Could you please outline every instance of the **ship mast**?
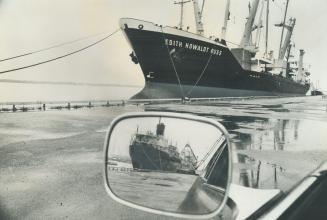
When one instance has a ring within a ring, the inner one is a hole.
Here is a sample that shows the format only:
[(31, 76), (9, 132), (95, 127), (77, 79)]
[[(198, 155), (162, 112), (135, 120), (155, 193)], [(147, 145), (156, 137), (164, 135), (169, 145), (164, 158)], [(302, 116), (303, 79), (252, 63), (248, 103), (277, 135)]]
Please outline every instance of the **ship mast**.
[[(279, 59), (283, 59), (284, 55), (283, 57), (281, 53), (282, 51), (282, 44), (284, 31), (284, 27), (283, 25), (281, 36), (279, 51)], [(286, 19), (288, 8), (289, 0), (287, 0), (286, 3), (285, 11), (284, 16), (283, 23), (281, 23), (285, 25)], [(281, 57), (283, 58), (280, 58)]]
[(240, 45), (241, 48), (248, 49), (246, 48), (250, 49), (249, 46), (252, 46), (250, 40), (251, 42), (251, 36), (253, 28), (253, 26), (254, 22), (258, 7), (259, 3), (259, 0), (253, 0), (252, 6), (250, 10), (250, 14), (246, 23), (242, 39)]
[(194, 9), (194, 13), (196, 26), (196, 33), (199, 35), (203, 35), (204, 30), (203, 28), (203, 24), (201, 20), (202, 18), (202, 14), (201, 14), (198, 2), (198, 0), (193, 0)]
[(270, 0), (265, 0), (267, 1), (266, 10), (266, 27), (265, 42), (265, 58), (269, 57), (268, 56), (268, 41), (269, 37), (268, 39), (269, 35), (269, 8), (270, 10), (269, 6)]
[(226, 40), (226, 33), (227, 29), (228, 21), (230, 18), (230, 0), (226, 0), (226, 6), (225, 13), (224, 22), (224, 26), (222, 27), (222, 31), (221, 38), (224, 40)]
[(285, 23), (283, 23), (275, 26), (282, 26), (284, 30), (286, 27), (287, 31), (287, 34), (285, 38), (283, 46), (280, 49), (278, 60), (283, 60), (285, 56), (287, 49), (289, 46), (294, 27), (295, 27), (296, 19), (294, 18), (290, 18), (289, 23), (287, 26)]
[(181, 11), (180, 15), (181, 15), (180, 19), (180, 23), (179, 25), (180, 29), (183, 29), (183, 22), (184, 8), (184, 4), (185, 4), (191, 1), (191, 0), (186, 1), (182, 0), (183, 1), (175, 2), (173, 3), (175, 4), (179, 4), (181, 8)]
[(263, 27), (263, 23), (262, 18), (264, 6), (265, 6), (263, 2), (262, 5), (260, 12), (258, 24), (253, 27), (252, 30), (253, 32), (253, 30), (257, 30), (255, 41), (255, 44), (253, 44), (257, 47), (259, 47), (260, 40), (261, 34), (261, 28)]

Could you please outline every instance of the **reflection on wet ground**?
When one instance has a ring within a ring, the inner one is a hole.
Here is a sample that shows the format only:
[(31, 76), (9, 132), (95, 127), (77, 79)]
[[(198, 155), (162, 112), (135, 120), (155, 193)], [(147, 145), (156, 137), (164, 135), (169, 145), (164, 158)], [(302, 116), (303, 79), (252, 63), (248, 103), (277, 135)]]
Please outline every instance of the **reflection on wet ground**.
[[(104, 189), (102, 173), (103, 167), (103, 145), (105, 134), (109, 124), (114, 117), (125, 112), (143, 111), (143, 106), (125, 106), (88, 109), (18, 113), (0, 113), (0, 219), (153, 219), (154, 215), (147, 215), (140, 211), (132, 210), (119, 205), (109, 198)], [(194, 113), (212, 118), (223, 123), (231, 134), (233, 147), (238, 151), (234, 156), (233, 182), (260, 188), (273, 188), (288, 189), (327, 158), (327, 115), (326, 110), (327, 100), (323, 100), (319, 97), (304, 98), (242, 100), (208, 103), (193, 103), (186, 105), (173, 104), (169, 105), (153, 105), (145, 106), (146, 110), (162, 110)], [(167, 219), (156, 215), (155, 219)]]
[(187, 105), (165, 105), (149, 106), (145, 109), (149, 111), (153, 110), (156, 111), (160, 110), (191, 113), (212, 118), (222, 123), (227, 129), (231, 135), (233, 146), (235, 150), (234, 159), (233, 181), (242, 185), (255, 188), (278, 188), (287, 190), (299, 181), (311, 171), (319, 165), (323, 160), (327, 159), (327, 100), (324, 100), (319, 97), (302, 97), (298, 98), (259, 99), (247, 100), (236, 100), (228, 102), (194, 103), (190, 103)]

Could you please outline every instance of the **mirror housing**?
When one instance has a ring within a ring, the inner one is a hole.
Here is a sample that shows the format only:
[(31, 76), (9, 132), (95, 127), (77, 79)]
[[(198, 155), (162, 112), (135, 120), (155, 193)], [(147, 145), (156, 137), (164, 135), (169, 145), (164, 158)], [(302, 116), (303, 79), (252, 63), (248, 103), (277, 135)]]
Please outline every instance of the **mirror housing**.
[[(215, 217), (221, 212), (227, 202), (229, 189), (231, 182), (231, 173), (232, 167), (230, 140), (228, 133), (224, 126), (214, 120), (202, 117), (186, 114), (159, 112), (145, 112), (141, 113), (131, 113), (120, 116), (112, 121), (107, 133), (104, 145), (104, 180), (106, 189), (109, 195), (116, 201), (127, 206), (155, 214), (192, 219), (203, 219)], [(180, 145), (172, 143), (178, 140)]]

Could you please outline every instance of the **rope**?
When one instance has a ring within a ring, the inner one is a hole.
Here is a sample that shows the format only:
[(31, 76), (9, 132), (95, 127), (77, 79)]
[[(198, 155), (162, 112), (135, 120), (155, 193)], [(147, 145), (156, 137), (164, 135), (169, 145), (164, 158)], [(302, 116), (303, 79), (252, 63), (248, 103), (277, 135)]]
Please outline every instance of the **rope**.
[[(206, 170), (207, 170), (205, 174), (205, 178), (208, 179), (211, 175), (214, 170), (213, 169), (214, 167), (217, 163), (224, 149), (227, 145), (226, 142), (223, 142), (224, 146), (217, 150), (219, 151), (215, 158), (214, 157), (214, 161), (210, 164), (207, 165)], [(212, 160), (211, 158), (210, 162)], [(209, 174), (208, 172), (209, 170)]]
[(197, 166), (197, 168), (201, 166), (209, 156), (213, 150), (214, 150), (217, 145), (221, 140), (224, 136), (222, 135), (218, 138), (220, 139), (217, 139), (207, 153), (200, 161)]
[(211, 52), (211, 54), (203, 70), (202, 71), (202, 72), (199, 77), (194, 86), (189, 90), (188, 95), (189, 96), (190, 96), (193, 90), (197, 85), (201, 79), (205, 72), (211, 60), (213, 54)]
[(178, 74), (174, 63), (170, 53), (168, 45), (165, 42), (165, 38), (162, 26), (161, 28), (162, 36), (163, 36), (164, 44), (166, 47), (170, 60), (171, 63), (173, 67), (176, 77), (178, 81), (179, 86), (181, 91), (182, 98), (184, 98), (184, 94), (183, 87), (182, 87), (180, 79)]
[(95, 34), (80, 38), (70, 41), (58, 44), (45, 48), (41, 49), (26, 53), (14, 56), (8, 58), (0, 59), (0, 62), (3, 62), (9, 60), (15, 59), (26, 56), (41, 52), (52, 49), (63, 46), (77, 42), (91, 38), (105, 33), (107, 32), (103, 32), (101, 33)]
[(119, 31), (120, 31), (120, 28), (115, 31), (101, 39), (87, 46), (72, 52), (65, 54), (61, 56), (57, 57), (47, 60), (33, 64), (17, 68), (7, 70), (3, 71), (0, 71), (0, 74), (11, 72), (15, 71), (29, 68), (40, 65), (47, 63), (64, 58), (82, 51), (87, 49), (105, 40), (115, 34)]

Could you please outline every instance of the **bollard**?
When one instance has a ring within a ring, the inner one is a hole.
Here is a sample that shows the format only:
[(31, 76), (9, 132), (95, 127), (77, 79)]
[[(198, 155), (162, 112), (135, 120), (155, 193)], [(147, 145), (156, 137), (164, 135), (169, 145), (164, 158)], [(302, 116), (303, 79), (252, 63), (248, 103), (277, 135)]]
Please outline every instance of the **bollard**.
[(12, 111), (15, 112), (17, 111), (17, 109), (15, 105), (13, 105)]
[(69, 102), (68, 101), (67, 108), (68, 109), (70, 110), (71, 106)]

